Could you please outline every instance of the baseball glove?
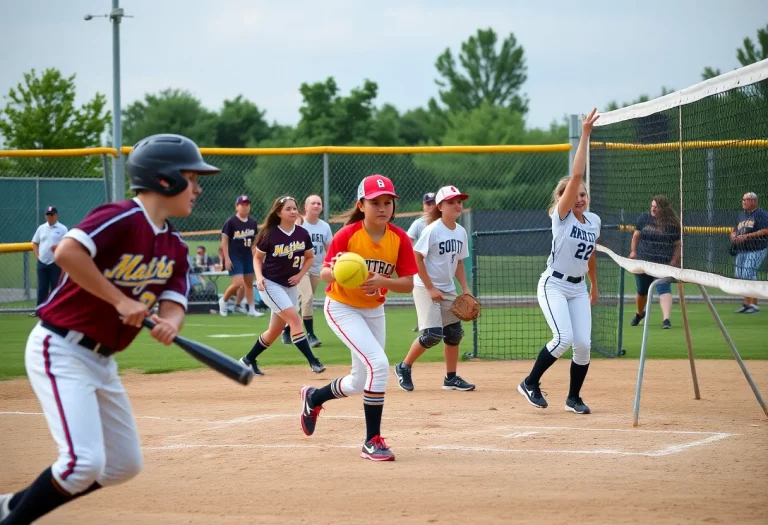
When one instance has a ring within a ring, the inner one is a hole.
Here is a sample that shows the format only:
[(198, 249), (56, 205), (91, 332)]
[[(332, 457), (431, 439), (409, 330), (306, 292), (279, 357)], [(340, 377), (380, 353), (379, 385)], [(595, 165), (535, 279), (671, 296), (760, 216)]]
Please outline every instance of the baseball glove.
[(463, 321), (470, 321), (479, 317), (481, 313), (481, 305), (471, 294), (463, 294), (456, 297), (451, 306), (451, 312), (458, 318)]

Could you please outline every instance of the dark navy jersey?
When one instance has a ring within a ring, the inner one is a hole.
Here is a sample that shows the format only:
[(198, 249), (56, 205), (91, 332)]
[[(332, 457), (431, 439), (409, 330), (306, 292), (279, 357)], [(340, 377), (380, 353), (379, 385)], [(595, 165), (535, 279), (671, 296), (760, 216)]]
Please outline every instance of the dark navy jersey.
[(229, 256), (248, 257), (252, 257), (252, 247), (255, 241), (257, 230), (257, 222), (249, 216), (245, 221), (241, 220), (237, 215), (233, 215), (224, 223), (221, 233), (225, 235), (229, 238)]
[(293, 286), (288, 282), (289, 278), (299, 273), (303, 267), (306, 253), (313, 250), (312, 240), (307, 230), (301, 227), (294, 227), (292, 231), (287, 232), (276, 226), (272, 231), (268, 232), (257, 245), (257, 250), (266, 254), (263, 265), (262, 272), (264, 278), (287, 287)]
[[(739, 213), (737, 224), (735, 230), (738, 235), (743, 235), (753, 233), (768, 228), (768, 212), (759, 208), (749, 212), (743, 211)], [(768, 236), (760, 236), (762, 237), (752, 238), (742, 243), (736, 245), (736, 251), (759, 251), (768, 247)]]

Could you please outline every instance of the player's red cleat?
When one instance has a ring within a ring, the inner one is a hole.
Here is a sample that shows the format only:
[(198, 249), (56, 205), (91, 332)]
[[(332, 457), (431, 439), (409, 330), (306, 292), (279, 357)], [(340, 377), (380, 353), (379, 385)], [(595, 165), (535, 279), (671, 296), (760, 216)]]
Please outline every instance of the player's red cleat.
[(315, 389), (314, 387), (304, 386), (301, 390), (300, 394), (302, 401), (302, 412), (300, 416), (301, 426), (305, 435), (310, 436), (314, 433), (315, 427), (319, 414), (323, 407), (321, 406), (313, 407), (311, 400), (311, 396)]
[(365, 442), (361, 451), (361, 458), (368, 459), (375, 461), (395, 461), (395, 456), (386, 444), (381, 436), (375, 436), (370, 440)]

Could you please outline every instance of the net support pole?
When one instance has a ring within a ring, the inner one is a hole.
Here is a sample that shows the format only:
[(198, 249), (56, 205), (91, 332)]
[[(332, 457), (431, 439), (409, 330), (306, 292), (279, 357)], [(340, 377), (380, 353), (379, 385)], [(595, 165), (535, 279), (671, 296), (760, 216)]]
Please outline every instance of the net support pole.
[(329, 169), (328, 154), (323, 152), (323, 200), (324, 204), (323, 209), (324, 220), (328, 222), (330, 218), (330, 206), (329, 183)]
[(698, 284), (699, 288), (714, 318), (744, 375), (764, 413), (768, 418), (768, 408), (744, 363), (734, 343), (715, 308), (704, 286)]
[(679, 297), (684, 329), (687, 345), (688, 356), (690, 365), (695, 398), (697, 400), (701, 400), (696, 370), (688, 319), (684, 291), (682, 282), (678, 281), (677, 285), (678, 289)]
[(648, 292), (648, 298), (645, 309), (645, 313), (643, 333), (641, 348), (634, 406), (633, 428), (639, 426), (639, 414), (641, 391), (644, 372), (644, 368), (646, 359), (648, 334), (650, 325), (650, 316), (653, 294), (659, 282), (669, 282), (670, 278), (654, 279), (649, 287)]
[[(477, 254), (478, 242), (477, 236), (473, 234), (474, 239), (471, 244), (470, 257), (471, 255), (472, 292), (473, 296), (479, 300), (479, 288), (477, 280), (478, 268), (478, 258)], [(477, 318), (473, 320), (473, 357), (478, 358), (478, 322)]]
[(570, 176), (573, 172), (573, 167), (576, 150), (577, 150), (581, 135), (581, 129), (579, 115), (577, 114), (571, 114), (569, 118), (569, 142), (571, 147), (569, 151), (569, 169), (568, 173)]

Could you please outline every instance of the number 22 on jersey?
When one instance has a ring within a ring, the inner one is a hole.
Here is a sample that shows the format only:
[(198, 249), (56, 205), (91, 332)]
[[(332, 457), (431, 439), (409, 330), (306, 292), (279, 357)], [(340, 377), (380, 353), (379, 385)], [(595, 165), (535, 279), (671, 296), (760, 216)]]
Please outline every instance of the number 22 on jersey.
[(594, 250), (594, 244), (579, 243), (577, 246), (577, 250), (574, 256), (578, 259), (588, 260)]

